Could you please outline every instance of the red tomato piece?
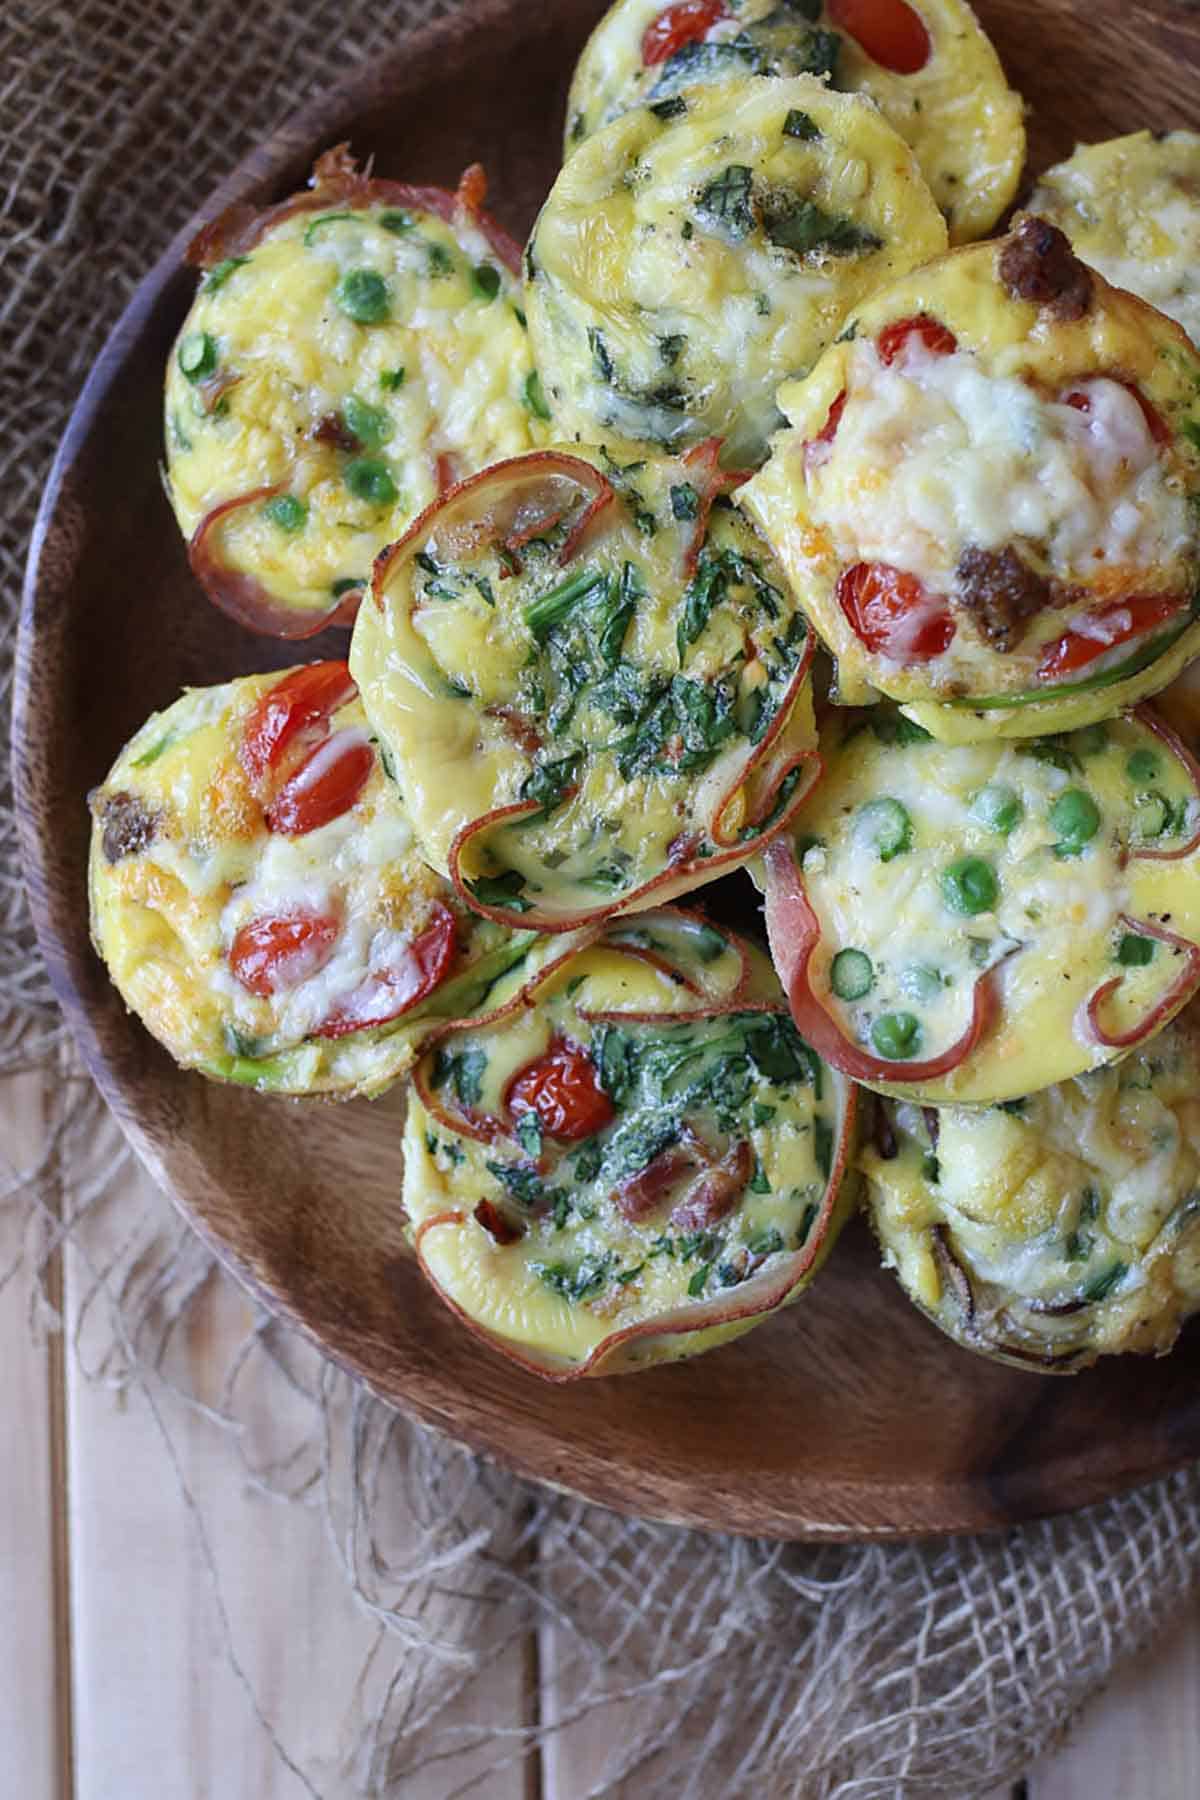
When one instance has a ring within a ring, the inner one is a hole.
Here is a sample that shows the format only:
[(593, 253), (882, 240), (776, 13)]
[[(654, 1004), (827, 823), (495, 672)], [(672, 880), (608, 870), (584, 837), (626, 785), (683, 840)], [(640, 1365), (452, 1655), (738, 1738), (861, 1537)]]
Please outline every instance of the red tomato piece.
[(847, 391), (843, 390), (831, 404), (825, 423), (821, 430), (811, 442), (813, 444), (831, 444), (835, 438), (848, 398)]
[(942, 355), (952, 354), (957, 348), (957, 338), (943, 323), (923, 313), (890, 323), (882, 329), (877, 340), (877, 350), (883, 366), (891, 366), (914, 338), (918, 339), (931, 354)]
[(918, 12), (904, 0), (828, 0), (828, 11), (831, 22), (852, 37), (872, 60), (893, 73), (905, 75), (917, 73), (928, 63), (932, 47), (928, 31)]
[(580, 1047), (558, 1039), (544, 1056), (527, 1066), (511, 1081), (505, 1097), (511, 1113), (535, 1112), (547, 1136), (563, 1141), (574, 1141), (592, 1136), (611, 1122), (615, 1112), (611, 1102), (599, 1085), (591, 1059)]
[(712, 26), (728, 15), (724, 0), (680, 0), (677, 4), (669, 6), (652, 20), (644, 32), (641, 49), (643, 66), (660, 65), (686, 44), (703, 39)]
[(887, 565), (858, 563), (844, 570), (837, 585), (837, 600), (852, 629), (869, 651), (906, 664), (928, 661), (944, 653), (955, 636), (955, 622), (942, 600), (929, 594), (917, 577)]
[(372, 969), (357, 989), (343, 1001), (311, 1035), (329, 1040), (392, 1021), (418, 1004), (442, 983), (453, 961), (457, 939), (457, 923), (451, 910), (439, 902), (434, 905), (431, 924), (413, 940), (392, 953), (382, 966)]
[(341, 928), (337, 917), (308, 913), (257, 917), (241, 927), (235, 936), (228, 957), (234, 977), (250, 992), (264, 998), (296, 987), (320, 970), (330, 958)]
[(255, 787), (260, 786), (269, 771), (277, 767), (287, 747), (295, 741), (301, 732), (317, 727), (325, 728), (332, 713), (355, 697), (357, 690), (345, 661), (326, 661), (296, 669), (262, 695), (244, 726), (240, 754), (241, 764)]
[[(1153, 441), (1161, 447), (1172, 441), (1171, 429), (1159, 411), (1147, 398), (1135, 383), (1116, 377), (1110, 377), (1126, 390), (1138, 403)], [(1065, 404), (1086, 414), (1091, 411), (1091, 400), (1085, 388), (1071, 390), (1065, 397)]]
[(374, 751), (361, 730), (350, 728), (338, 732), (313, 750), (277, 794), (265, 813), (268, 829), (286, 836), (300, 836), (325, 825), (350, 809), (358, 799), (374, 767)]
[(1037, 672), (1038, 680), (1051, 680), (1075, 672), (1123, 644), (1176, 616), (1186, 602), (1180, 595), (1133, 595), (1105, 603), (1086, 614), (1080, 628), (1069, 631), (1050, 645), (1044, 653)]

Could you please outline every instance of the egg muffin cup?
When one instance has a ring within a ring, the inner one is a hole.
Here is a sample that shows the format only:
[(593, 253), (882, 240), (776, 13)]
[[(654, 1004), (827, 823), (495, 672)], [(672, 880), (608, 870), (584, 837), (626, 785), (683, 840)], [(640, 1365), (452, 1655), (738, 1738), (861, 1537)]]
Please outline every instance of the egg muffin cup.
[(1180, 327), (1084, 266), (1056, 227), (1026, 215), (1006, 239), (953, 252), (871, 297), (808, 378), (779, 391), (792, 428), (775, 439), (769, 464), (738, 495), (786, 566), (801, 602), (834, 655), (843, 699), (878, 690), (901, 702), (909, 716), (947, 743), (1036, 735), (1106, 718), (1165, 686), (1200, 649), (1196, 611), (1200, 562), (1200, 357)]
[(568, 160), (544, 203), (526, 252), (526, 304), (534, 352), (557, 433), (587, 443), (622, 441), (676, 451), (715, 434), (723, 436), (728, 467), (760, 464), (779, 419), (774, 394), (782, 379), (807, 373), (854, 306), (880, 285), (946, 248), (946, 228), (910, 151), (867, 100), (831, 92), (809, 76), (788, 80), (745, 79), (687, 91), (655, 106), (633, 110), (598, 132)]
[(473, 913), (421, 860), (399, 793), (371, 736), (345, 663), (325, 662), (188, 692), (138, 731), (91, 799), (93, 822), (89, 877), (93, 940), (125, 1002), (181, 1066), (274, 1094), (335, 1096), (374, 1095), (409, 1070), (430, 1038), (461, 1018), (479, 1015), (500, 977), (519, 983), (582, 940), (550, 941), (528, 931), (512, 934)]
[(817, 770), (808, 673), (814, 640), (765, 546), (723, 495), (732, 480), (717, 467), (718, 444), (710, 441), (681, 457), (620, 464), (602, 451), (542, 451), (508, 461), (464, 482), (425, 514), (378, 563), (352, 641), (351, 662), (370, 719), (396, 760), (406, 803), (426, 856), (471, 907), (501, 924), (557, 932), (670, 899), (748, 861), (794, 814)]
[(567, 105), (565, 155), (596, 130), (635, 105), (667, 105), (686, 88), (748, 76), (824, 76), (840, 91), (862, 94), (877, 104), (888, 123), (910, 146), (957, 243), (985, 235), (1014, 197), (1026, 151), (1022, 101), (1007, 85), (999, 60), (970, 7), (959, 0), (811, 0), (783, 5), (777, 0), (687, 0), (663, 6), (662, 0), (619, 0), (597, 25), (577, 65)]
[(482, 209), (486, 183), (478, 164), (466, 171), (455, 194), (362, 175), (343, 145), (318, 159), (311, 188), (263, 211), (237, 205), (201, 231), (187, 253), (204, 277), (168, 363), (165, 398), (168, 493), (189, 547), (192, 569), (212, 601), (251, 630), (286, 638), (305, 638), (332, 624), (351, 624), (375, 555), (398, 536), (428, 502), (467, 473), (541, 440), (546, 411), (527, 342), (519, 290), (520, 249)]
[(696, 1354), (741, 1335), (803, 1292), (832, 1246), (856, 1198), (848, 1174), (857, 1105), (853, 1086), (822, 1065), (795, 1032), (767, 960), (757, 948), (697, 916), (663, 908), (608, 927), (598, 943), (561, 963), (494, 1013), (488, 1026), (454, 1030), (418, 1066), (406, 1127), (403, 1201), (408, 1229), (425, 1276), (467, 1327), (526, 1369), (556, 1382), (629, 1371)]
[(1074, 733), (1036, 740), (973, 746), (942, 746), (892, 708), (832, 714), (821, 729), (825, 776), (789, 831), (766, 851), (766, 917), (772, 952), (799, 1030), (824, 1059), (871, 1088), (930, 1103), (986, 1105), (1022, 1097), (1114, 1061), (1149, 1041), (1200, 988), (1200, 765), (1148, 708)]
[(1200, 1021), (1193, 1004), (1146, 1047), (1122, 1062), (996, 1109), (932, 1108), (879, 1101), (882, 1115), (858, 1159), (866, 1181), (866, 1206), (885, 1256), (909, 1298), (958, 1344), (998, 1360), (1049, 1373), (1070, 1374), (1114, 1353), (1166, 1354), (1200, 1303)]
[(1161, 134), (1144, 130), (1115, 139), (1078, 146), (1070, 158), (1042, 173), (1030, 201), (1030, 209), (1065, 231), (1078, 255), (1114, 285), (1136, 294), (1181, 325), (1196, 344), (1200, 342), (1200, 280), (1195, 272), (1200, 261), (1200, 135), (1182, 129)]

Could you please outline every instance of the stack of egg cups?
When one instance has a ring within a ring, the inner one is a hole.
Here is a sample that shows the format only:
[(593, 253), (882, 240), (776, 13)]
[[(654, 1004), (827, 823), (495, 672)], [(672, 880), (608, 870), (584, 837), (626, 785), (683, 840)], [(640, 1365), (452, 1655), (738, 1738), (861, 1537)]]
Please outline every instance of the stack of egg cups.
[[(1200, 357), (1181, 326), (1127, 290), (1150, 263), (1110, 201), (1106, 243), (1073, 158), (1004, 237), (980, 243), (1014, 198), (1025, 154), (1020, 102), (963, 0), (618, 1), (585, 47), (568, 100), (566, 159), (523, 251), (487, 213), (477, 164), (451, 193), (362, 174), (343, 145), (321, 157), (305, 194), (212, 221), (191, 248), (203, 276), (166, 376), (167, 485), (198, 583), (240, 625), (282, 639), (352, 626), (349, 655), (187, 693), (137, 733), (93, 797), (92, 935), (127, 1003), (182, 1066), (292, 1100), (405, 1094), (396, 1201), (424, 1275), (470, 1329), (535, 1373), (560, 1381), (691, 1355), (742, 1334), (805, 1291), (861, 1197), (905, 1292), (954, 1338), (983, 1353), (1066, 1373), (1111, 1350), (1167, 1350), (1200, 1290), (1200, 788), (1186, 670), (1200, 652)], [(677, 901), (740, 870), (763, 891), (769, 947)], [(1189, 148), (1124, 139), (1185, 196)], [(1074, 254), (1075, 206), (1120, 288)], [(1162, 253), (1146, 283), (1168, 305)]]

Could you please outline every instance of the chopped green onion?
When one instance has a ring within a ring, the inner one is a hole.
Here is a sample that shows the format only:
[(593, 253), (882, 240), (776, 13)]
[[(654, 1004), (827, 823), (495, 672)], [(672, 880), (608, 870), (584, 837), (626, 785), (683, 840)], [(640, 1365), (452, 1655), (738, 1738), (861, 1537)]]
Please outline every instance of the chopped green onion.
[(385, 230), (394, 235), (403, 235), (414, 229), (415, 221), (410, 213), (402, 209), (387, 209), (379, 215), (378, 223)]
[(242, 256), (234, 256), (223, 259), (213, 267), (202, 285), (201, 291), (206, 294), (211, 294), (221, 289), (229, 279), (236, 269), (249, 263), (250, 258)]
[(395, 391), (402, 387), (405, 381), (406, 371), (404, 367), (399, 367), (395, 369), (382, 371), (380, 375), (380, 386), (386, 391), (390, 392)]
[(218, 348), (215, 338), (206, 331), (189, 332), (181, 341), (177, 351), (177, 366), (188, 381), (195, 384), (211, 375), (217, 366)]
[(522, 389), (524, 404), (537, 418), (548, 421), (553, 417), (547, 403), (538, 371), (533, 369), (527, 376)]
[(907, 809), (894, 797), (883, 797), (869, 802), (859, 809), (855, 832), (861, 840), (875, 849), (881, 861), (886, 863), (909, 850), (912, 844), (912, 821)]
[(307, 226), (303, 235), (303, 242), (305, 246), (311, 246), (318, 232), (327, 225), (334, 222), (349, 220), (355, 216), (352, 211), (343, 211), (339, 212), (327, 213), (311, 221)]
[(1172, 809), (1165, 797), (1156, 792), (1151, 791), (1136, 795), (1133, 823), (1136, 836), (1143, 841), (1160, 836), (1168, 827), (1172, 818)]
[(860, 999), (869, 992), (874, 982), (874, 969), (870, 957), (860, 950), (849, 948), (838, 952), (831, 964), (830, 978), (832, 990), (838, 998), (848, 1001)]

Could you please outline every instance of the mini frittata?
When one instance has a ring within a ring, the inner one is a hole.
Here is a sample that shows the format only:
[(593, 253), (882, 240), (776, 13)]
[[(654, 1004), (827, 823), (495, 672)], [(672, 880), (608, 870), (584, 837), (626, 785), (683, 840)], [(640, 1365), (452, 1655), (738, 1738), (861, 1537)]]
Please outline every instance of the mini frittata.
[(570, 946), (501, 928), (476, 916), (422, 863), (398, 790), (369, 732), (345, 663), (323, 662), (189, 692), (141, 728), (90, 800), (93, 818), (90, 889), (93, 940), (125, 1002), (182, 1067), (278, 1094), (373, 1095), (408, 1070), (430, 1037), (448, 1022), (480, 1013), (498, 976), (523, 981)]
[(462, 476), (538, 442), (546, 409), (529, 351), (519, 291), (520, 250), (481, 210), (485, 182), (478, 167), (467, 172), (456, 194), (360, 176), (343, 146), (318, 160), (310, 190), (261, 213), (239, 206), (202, 231), (188, 254), (206, 273), (169, 360), (166, 384), (166, 439), (169, 494), (198, 578), (216, 604), (256, 631), (295, 639), (352, 619), (375, 556), (432, 498)]
[(1073, 1373), (1107, 1353), (1167, 1353), (1185, 1320), (1200, 1308), (1200, 1019), (1194, 1004), (1152, 1041), (1115, 1068), (1101, 1069), (998, 1109), (927, 1108), (880, 1102), (887, 1110), (859, 1163), (868, 1180), (867, 1205), (885, 1255), (910, 1298), (959, 1344), (998, 1359), (1053, 1373)]
[(569, 159), (544, 204), (526, 252), (526, 304), (535, 356), (558, 434), (593, 443), (620, 439), (678, 450), (714, 434), (724, 436), (726, 467), (755, 466), (780, 420), (774, 395), (781, 380), (807, 373), (852, 308), (876, 287), (946, 248), (946, 228), (910, 151), (868, 100), (831, 93), (811, 76), (790, 80), (744, 79), (688, 91), (626, 114), (596, 134)]
[(1079, 255), (1114, 285), (1136, 294), (1179, 323), (1196, 343), (1200, 343), (1200, 135), (1182, 129), (1158, 135), (1145, 130), (1120, 138), (1078, 147), (1071, 157), (1042, 174), (1030, 203), (1032, 209), (1065, 231)]
[(1007, 238), (952, 253), (870, 299), (806, 381), (787, 385), (778, 396), (793, 428), (776, 438), (768, 465), (738, 496), (777, 551), (807, 612), (838, 659), (840, 695), (848, 700), (874, 688), (904, 702), (907, 714), (945, 742), (1038, 735), (1101, 720), (1165, 686), (1200, 649), (1195, 610), (1200, 557), (1200, 356), (1180, 327), (1085, 267), (1056, 227), (1026, 215)]
[(679, 458), (619, 464), (602, 451), (544, 451), (503, 463), (459, 486), (378, 563), (352, 639), (351, 662), (370, 719), (396, 758), (405, 799), (424, 852), (469, 904), (501, 923), (556, 931), (674, 897), (744, 863), (793, 814), (817, 768), (808, 670), (813, 640), (767, 547), (726, 500), (715, 440)]
[(631, 1370), (698, 1353), (740, 1335), (803, 1291), (831, 1247), (855, 1196), (846, 1176), (855, 1109), (853, 1086), (824, 1066), (797, 1034), (763, 952), (699, 918), (664, 909), (609, 927), (600, 943), (562, 963), (485, 1027), (453, 1031), (419, 1066), (405, 1131), (403, 1207), (421, 1265), (441, 1296), (472, 1329), (529, 1369), (556, 1380)]
[(866, 95), (913, 150), (956, 243), (985, 235), (1014, 197), (1025, 156), (1022, 99), (1008, 87), (995, 51), (964, 0), (754, 0), (619, 0), (598, 24), (580, 59), (567, 103), (566, 153), (601, 126), (637, 104), (665, 104), (690, 87), (747, 76), (826, 76), (835, 89)]
[(933, 1103), (986, 1105), (1030, 1094), (1120, 1058), (1152, 1038), (1200, 987), (1200, 766), (1148, 708), (1065, 735), (973, 746), (942, 746), (894, 709), (882, 705), (861, 714), (835, 709), (821, 725), (824, 776), (787, 834), (767, 849), (767, 922), (773, 955), (800, 1031), (825, 1059), (870, 1087)]

